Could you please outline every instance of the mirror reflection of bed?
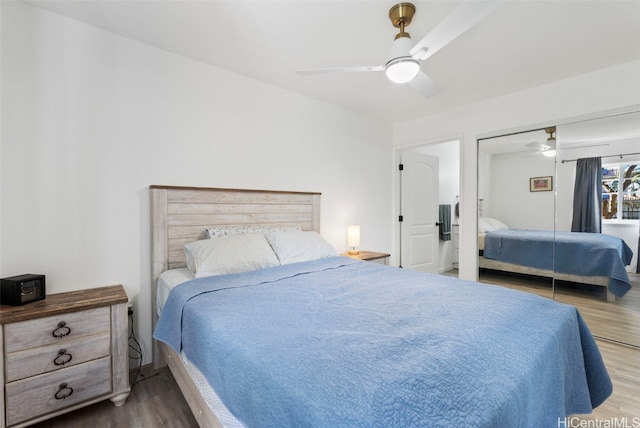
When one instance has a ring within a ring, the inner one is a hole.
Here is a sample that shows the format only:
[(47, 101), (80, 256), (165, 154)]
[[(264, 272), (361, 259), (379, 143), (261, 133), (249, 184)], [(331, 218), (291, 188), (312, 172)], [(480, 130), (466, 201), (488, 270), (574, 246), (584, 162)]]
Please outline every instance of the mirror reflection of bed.
[[(634, 187), (640, 168), (640, 114), (636, 108), (620, 114), (601, 114), (588, 119), (536, 126), (534, 130), (478, 140), (478, 209), (479, 281), (497, 284), (530, 292), (577, 306), (595, 336), (640, 347), (640, 276), (637, 271), (640, 194)], [(632, 253), (631, 258), (621, 247), (617, 250), (620, 256), (607, 263), (616, 264), (615, 273), (594, 274), (594, 251), (589, 242), (584, 249), (562, 246), (563, 233), (571, 240), (573, 205), (577, 158), (601, 157), (602, 168), (619, 169), (622, 179), (609, 179), (608, 183), (621, 187), (618, 209), (610, 210), (617, 200), (605, 191), (603, 201), (610, 203), (600, 208), (603, 218), (601, 234), (581, 233), (590, 237), (601, 235), (611, 236), (615, 247), (626, 245)], [(552, 253), (550, 265), (536, 268), (537, 261), (512, 262), (517, 253), (541, 253), (540, 247), (527, 241), (523, 248), (511, 247), (506, 239), (517, 239), (518, 230), (533, 231), (550, 234), (552, 243), (548, 244)], [(540, 143), (545, 143), (550, 136), (547, 131), (554, 126), (557, 152), (554, 156), (543, 156)], [(551, 182), (551, 189), (537, 190), (532, 179), (540, 177)], [(630, 284), (630, 290), (622, 292), (612, 284), (621, 279)], [(492, 253), (497, 245), (508, 261), (496, 260)], [(576, 266), (575, 272), (566, 272), (567, 265)], [(487, 244), (487, 234), (495, 241)], [(631, 179), (625, 181), (624, 173)]]

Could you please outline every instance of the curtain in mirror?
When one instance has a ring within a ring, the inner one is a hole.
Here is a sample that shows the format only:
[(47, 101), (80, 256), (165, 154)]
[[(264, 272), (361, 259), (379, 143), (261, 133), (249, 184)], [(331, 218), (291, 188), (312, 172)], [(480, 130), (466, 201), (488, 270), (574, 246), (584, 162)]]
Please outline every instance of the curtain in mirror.
[(602, 220), (601, 209), (602, 161), (600, 157), (578, 159), (576, 165), (576, 174), (574, 190), (573, 217), (571, 231), (576, 232), (600, 233)]

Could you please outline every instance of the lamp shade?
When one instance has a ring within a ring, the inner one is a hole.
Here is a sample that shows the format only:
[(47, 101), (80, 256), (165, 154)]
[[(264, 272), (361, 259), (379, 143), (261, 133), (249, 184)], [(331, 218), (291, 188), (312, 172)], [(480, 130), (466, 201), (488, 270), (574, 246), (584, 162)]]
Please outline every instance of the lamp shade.
[(347, 229), (347, 244), (350, 249), (355, 249), (360, 246), (360, 225), (349, 225)]

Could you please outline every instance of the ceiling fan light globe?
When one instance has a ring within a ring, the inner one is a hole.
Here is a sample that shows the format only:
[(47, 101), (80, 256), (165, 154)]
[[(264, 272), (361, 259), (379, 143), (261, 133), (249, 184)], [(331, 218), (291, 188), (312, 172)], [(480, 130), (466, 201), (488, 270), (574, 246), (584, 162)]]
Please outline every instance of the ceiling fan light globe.
[(416, 77), (420, 69), (419, 62), (411, 58), (399, 58), (389, 62), (386, 67), (385, 72), (387, 76), (392, 82), (401, 84), (402, 83), (407, 83)]

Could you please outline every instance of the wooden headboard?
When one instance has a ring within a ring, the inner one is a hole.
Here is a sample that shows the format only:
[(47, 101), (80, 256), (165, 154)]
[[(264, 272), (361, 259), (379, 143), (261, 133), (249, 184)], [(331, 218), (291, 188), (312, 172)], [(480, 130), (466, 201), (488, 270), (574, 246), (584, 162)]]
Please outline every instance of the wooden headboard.
[[(150, 185), (152, 238), (151, 263), (152, 274), (151, 278), (152, 326), (154, 330), (157, 321), (156, 304), (156, 280), (163, 271), (186, 266), (186, 261), (183, 246), (187, 243), (205, 238), (205, 229), (214, 226), (236, 226), (251, 225), (274, 226), (298, 226), (305, 230), (320, 231), (320, 193), (234, 189), (165, 186)], [(158, 350), (154, 340), (154, 361)]]

